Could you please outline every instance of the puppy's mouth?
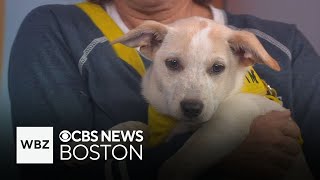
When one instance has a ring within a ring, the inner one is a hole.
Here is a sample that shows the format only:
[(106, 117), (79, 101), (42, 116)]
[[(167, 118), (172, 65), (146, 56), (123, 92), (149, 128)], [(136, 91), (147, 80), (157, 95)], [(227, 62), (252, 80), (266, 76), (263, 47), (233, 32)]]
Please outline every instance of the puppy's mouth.
[(203, 120), (203, 117), (202, 116), (192, 117), (182, 116), (184, 117), (180, 118), (180, 121), (183, 121), (184, 123), (193, 124), (202, 124), (202, 123), (207, 121)]

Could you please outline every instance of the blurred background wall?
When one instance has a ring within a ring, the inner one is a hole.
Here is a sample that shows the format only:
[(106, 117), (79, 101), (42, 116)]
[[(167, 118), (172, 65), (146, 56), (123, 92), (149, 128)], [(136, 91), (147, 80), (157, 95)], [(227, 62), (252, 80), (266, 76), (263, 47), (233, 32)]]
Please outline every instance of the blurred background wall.
[(0, 0), (0, 11), (1, 13), (2, 11), (2, 15), (0, 12), (0, 74), (1, 74), (1, 70), (3, 69), (2, 65), (3, 67), (3, 45), (4, 39), (3, 41), (4, 35), (4, 11), (5, 7), (4, 9), (5, 3), (4, 5), (4, 0)]
[[(78, 2), (83, 0), (5, 0), (0, 0), (0, 60), (3, 59), (3, 63), (0, 66), (1, 79), (0, 84), (0, 137), (1, 151), (1, 155), (5, 155), (10, 152), (14, 153), (12, 137), (12, 129), (10, 119), (10, 106), (8, 94), (7, 77), (7, 72), (9, 55), (12, 44), (19, 26), (26, 14), (32, 9), (38, 6), (46, 4), (65, 4)], [(222, 3), (215, 0), (215, 1), (219, 6), (224, 4), (226, 9), (232, 13), (249, 14), (255, 15), (259, 17), (273, 20), (286, 22), (296, 24), (313, 44), (316, 50), (320, 53), (320, 37), (318, 33), (320, 28), (320, 13), (319, 9), (320, 5), (320, 0), (280, 0), (282, 1), (274, 0), (267, 0), (269, 1), (261, 0), (226, 0)], [(12, 164), (8, 167), (9, 161), (8, 157), (1, 158), (1, 163), (4, 163), (9, 169)], [(4, 47), (3, 54), (1, 54), (1, 47), (2, 41), (1, 37), (4, 37)], [(4, 18), (5, 23), (4, 34), (2, 33), (1, 28), (3, 28), (1, 18)]]
[(319, 55), (320, 53), (320, 35), (319, 31), (320, 27), (320, 0), (226, 0), (225, 5), (226, 9), (230, 12), (237, 14), (250, 14), (266, 19), (296, 24), (297, 26), (303, 33), (313, 45)]

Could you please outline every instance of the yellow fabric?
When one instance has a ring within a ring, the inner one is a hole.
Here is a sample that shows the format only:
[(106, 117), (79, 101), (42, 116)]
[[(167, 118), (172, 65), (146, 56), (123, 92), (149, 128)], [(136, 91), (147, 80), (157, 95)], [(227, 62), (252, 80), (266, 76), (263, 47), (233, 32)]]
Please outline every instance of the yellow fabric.
[(256, 94), (265, 95), (267, 94), (267, 89), (261, 79), (258, 75), (251, 66), (250, 68), (245, 76), (244, 82), (244, 86), (242, 87), (241, 91), (245, 93), (252, 93)]
[(277, 97), (277, 94), (275, 90), (266, 84), (266, 82), (259, 77), (259, 76), (253, 68), (254, 67), (250, 67), (250, 68), (245, 76), (244, 80), (244, 84), (241, 90), (242, 92), (247, 93), (251, 93), (261, 95), (266, 97), (271, 100), (276, 102), (282, 105), (282, 101)]
[(148, 111), (148, 124), (150, 132), (149, 143), (147, 144), (151, 147), (152, 147), (156, 146), (162, 142), (164, 142), (167, 136), (174, 127), (176, 122), (173, 118), (170, 117), (159, 113), (151, 106), (149, 106)]
[[(93, 3), (87, 2), (82, 2), (84, 3), (80, 3), (76, 4), (79, 8), (83, 10), (90, 18), (93, 22), (100, 30), (109, 41), (111, 42), (116, 39), (123, 35), (123, 33), (119, 27), (117, 25), (101, 6), (98, 5)], [(137, 72), (142, 76), (145, 72), (145, 68), (143, 63), (139, 55), (136, 50), (125, 46), (121, 44), (114, 44), (113, 47), (118, 57), (119, 57), (133, 67), (134, 67)]]
[[(76, 4), (76, 6), (83, 10), (100, 30), (104, 35), (110, 42), (116, 39), (124, 34), (118, 26), (106, 12), (102, 7), (96, 4), (88, 2), (84, 2)], [(149, 139), (149, 146), (156, 146), (165, 140), (167, 136), (172, 129), (175, 125), (176, 121), (168, 116), (158, 113), (153, 107), (149, 106), (148, 111), (148, 124), (151, 135)], [(277, 97), (268, 94), (268, 88), (264, 82), (257, 74), (252, 67), (251, 67), (245, 77), (242, 92), (258, 94), (266, 97), (277, 102), (282, 103)], [(141, 76), (145, 74), (145, 68), (143, 62), (141, 58), (135, 49), (127, 47), (121, 44), (112, 45), (119, 58), (123, 60), (133, 67)]]

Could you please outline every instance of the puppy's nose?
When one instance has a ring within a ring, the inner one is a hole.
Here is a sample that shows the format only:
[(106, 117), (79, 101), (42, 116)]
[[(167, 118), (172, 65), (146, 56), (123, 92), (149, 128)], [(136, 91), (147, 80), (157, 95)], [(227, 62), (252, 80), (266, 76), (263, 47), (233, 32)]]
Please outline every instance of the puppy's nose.
[(201, 114), (203, 107), (204, 106), (202, 102), (198, 100), (187, 99), (182, 101), (181, 100), (180, 104), (183, 114), (187, 117), (191, 118), (199, 116)]

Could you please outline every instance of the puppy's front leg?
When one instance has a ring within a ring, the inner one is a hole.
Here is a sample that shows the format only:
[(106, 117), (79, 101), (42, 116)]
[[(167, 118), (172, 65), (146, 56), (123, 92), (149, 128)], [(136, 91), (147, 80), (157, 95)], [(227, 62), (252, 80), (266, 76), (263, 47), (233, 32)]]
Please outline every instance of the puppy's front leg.
[(244, 139), (248, 133), (250, 125), (253, 119), (259, 115), (272, 110), (284, 110), (281, 106), (266, 99), (254, 95), (246, 94), (239, 94), (225, 101), (221, 104), (211, 120), (198, 129), (177, 153), (173, 155), (170, 159), (165, 162), (159, 172), (159, 179), (192, 179), (199, 175), (206, 170), (221, 160), (226, 155), (236, 148)]
[(193, 179), (213, 165), (217, 163), (222, 158), (238, 146), (244, 139), (248, 132), (252, 120), (252, 116), (257, 116), (258, 110), (254, 109), (246, 111), (239, 110), (239, 113), (234, 109), (231, 113), (224, 108), (229, 106), (226, 103), (225, 106), (220, 106), (214, 117), (196, 131), (178, 152), (165, 162), (159, 172), (159, 180), (172, 179)]
[[(170, 159), (165, 162), (159, 172), (159, 180), (182, 179), (186, 180), (194, 178), (200, 174), (208, 168), (216, 163), (223, 157), (232, 151), (236, 147), (241, 143), (244, 138), (239, 137), (243, 133), (235, 132), (239, 129), (231, 127), (227, 127), (224, 123), (222, 124), (209, 122), (195, 132), (191, 137), (177, 153), (173, 155)], [(215, 124), (215, 126), (208, 125), (211, 124)]]

